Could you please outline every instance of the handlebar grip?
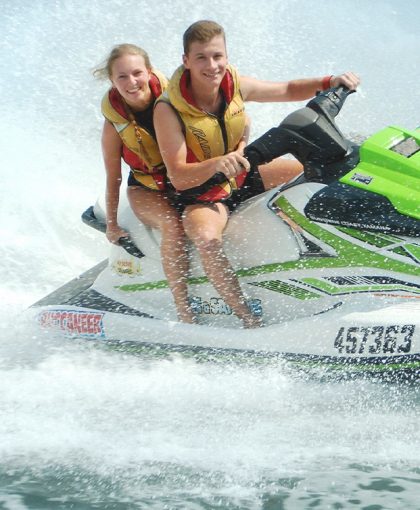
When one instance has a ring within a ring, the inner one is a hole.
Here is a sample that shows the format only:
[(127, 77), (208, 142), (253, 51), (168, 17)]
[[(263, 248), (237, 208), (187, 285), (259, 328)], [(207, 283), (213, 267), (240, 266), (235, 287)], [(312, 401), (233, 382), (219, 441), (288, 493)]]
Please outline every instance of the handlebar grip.
[(356, 90), (351, 90), (341, 84), (340, 86), (318, 93), (317, 96), (309, 101), (306, 106), (317, 112), (333, 118), (337, 116), (348, 96)]
[(130, 237), (122, 237), (118, 240), (118, 244), (126, 250), (129, 254), (134, 256), (138, 258), (141, 258), (145, 256), (143, 252), (138, 248)]
[(341, 99), (344, 101), (349, 95), (357, 91), (355, 89), (351, 90), (347, 87), (343, 85), (341, 85), (337, 87), (329, 90), (333, 90), (336, 95)]

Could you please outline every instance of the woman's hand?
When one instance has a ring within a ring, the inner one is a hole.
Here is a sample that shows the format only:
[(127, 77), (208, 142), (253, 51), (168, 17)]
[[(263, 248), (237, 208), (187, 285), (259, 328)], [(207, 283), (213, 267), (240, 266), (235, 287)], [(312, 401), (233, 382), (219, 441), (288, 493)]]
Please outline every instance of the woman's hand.
[(123, 237), (129, 237), (129, 233), (117, 225), (115, 226), (108, 226), (106, 232), (106, 236), (109, 241), (113, 244), (119, 244), (119, 239)]

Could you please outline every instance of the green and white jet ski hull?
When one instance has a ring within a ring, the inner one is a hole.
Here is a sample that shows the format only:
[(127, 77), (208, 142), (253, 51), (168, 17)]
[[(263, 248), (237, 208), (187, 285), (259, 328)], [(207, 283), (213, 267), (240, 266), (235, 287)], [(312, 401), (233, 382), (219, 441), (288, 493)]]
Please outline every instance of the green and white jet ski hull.
[[(127, 204), (120, 211), (121, 224), (144, 253), (142, 258), (131, 255), (121, 247), (112, 246), (109, 259), (90, 272), (35, 304), (32, 309), (41, 327), (67, 336), (109, 341), (129, 342), (222, 350), (280, 354), (293, 361), (307, 364), (320, 362), (333, 366), (344, 364), (347, 368), (373, 371), (420, 367), (420, 239), (358, 230), (352, 228), (313, 222), (305, 217), (303, 210), (309, 198), (324, 185), (316, 183), (305, 183), (270, 191), (243, 204), (232, 215), (225, 236), (226, 252), (238, 276), (254, 313), (262, 315), (265, 327), (253, 330), (242, 329), (239, 321), (217, 293), (204, 275), (196, 253), (192, 250), (192, 276), (189, 281), (190, 297), (199, 325), (178, 324), (172, 298), (160, 263), (159, 233), (138, 223)], [(104, 219), (103, 209), (98, 202), (95, 207), (96, 217)]]
[[(395, 127), (386, 128), (370, 137), (359, 147), (345, 138), (335, 124), (335, 119), (350, 91), (340, 88), (322, 92), (246, 148), (245, 152), (252, 169), (285, 154), (293, 154), (303, 165), (303, 174), (293, 181), (245, 202), (232, 213), (224, 238), (225, 251), (239, 279), (253, 313), (263, 316), (264, 328), (243, 330), (239, 321), (206, 278), (195, 250), (191, 247), (190, 299), (198, 325), (178, 324), (172, 297), (161, 265), (159, 233), (140, 224), (125, 201), (121, 200), (118, 223), (131, 234), (131, 248), (112, 245), (109, 260), (35, 304), (31, 309), (42, 329), (72, 336), (110, 341), (133, 342), (184, 347), (277, 354), (302, 363), (322, 362), (324, 366), (344, 366), (362, 370), (414, 369), (420, 373), (420, 129), (410, 131)], [(103, 200), (84, 214), (84, 220), (96, 228), (103, 228), (105, 223)]]

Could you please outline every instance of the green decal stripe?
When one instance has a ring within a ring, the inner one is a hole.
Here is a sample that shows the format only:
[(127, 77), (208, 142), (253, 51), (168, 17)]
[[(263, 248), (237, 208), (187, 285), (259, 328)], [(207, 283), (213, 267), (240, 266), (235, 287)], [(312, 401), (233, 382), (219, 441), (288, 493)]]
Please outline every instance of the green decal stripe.
[(335, 235), (315, 224), (310, 222), (307, 218), (294, 209), (284, 197), (281, 197), (275, 202), (289, 217), (314, 236), (333, 247), (339, 255), (338, 257), (324, 258), (315, 258), (300, 260), (278, 265), (290, 269), (311, 269), (321, 267), (362, 267), (366, 266), (404, 273), (416, 276), (420, 276), (419, 269), (413, 265), (391, 259), (387, 256), (370, 251), (369, 249), (354, 245), (349, 241)]
[[(160, 281), (141, 283), (143, 284), (128, 284), (120, 286), (115, 286), (117, 289), (128, 292), (143, 291), (161, 289), (169, 287), (167, 280), (158, 280)], [(197, 285), (209, 282), (208, 281), (208, 278), (203, 276), (204, 277), (200, 277), (188, 278), (188, 285)]]
[(407, 292), (419, 294), (420, 291), (408, 286), (395, 284), (383, 285), (379, 284), (365, 285), (359, 285), (337, 286), (325, 281), (314, 278), (306, 277), (308, 278), (302, 278), (302, 281), (315, 288), (332, 295), (347, 293), (360, 292), (390, 291), (407, 291)]
[(387, 235), (377, 234), (370, 232), (363, 231), (359, 231), (346, 227), (337, 227), (337, 229), (344, 233), (362, 241), (375, 246), (379, 248), (383, 248), (402, 240), (399, 239), (399, 238)]
[(391, 250), (392, 252), (402, 256), (407, 256), (407, 251), (402, 246), (400, 247), (396, 247)]
[(142, 284), (128, 284), (120, 286), (114, 287), (126, 292), (144, 291), (149, 290), (154, 290), (168, 287), (168, 283), (166, 279), (154, 282), (149, 282)]
[(420, 261), (420, 246), (411, 244), (407, 244), (402, 248), (412, 256), (418, 261)]
[[(375, 234), (370, 232), (366, 232), (358, 231), (345, 227), (336, 227), (344, 233), (362, 241), (375, 246), (379, 248), (385, 248), (390, 245), (400, 242), (404, 242), (399, 238), (384, 234)], [(403, 256), (407, 256), (407, 252), (414, 256), (416, 259), (420, 260), (420, 252), (418, 258), (415, 254), (416, 250), (420, 251), (420, 249), (415, 245), (408, 244), (404, 244), (390, 249), (392, 252)], [(414, 251), (412, 253), (409, 247), (414, 247)]]
[(303, 300), (316, 299), (321, 297), (320, 295), (305, 289), (303, 289), (297, 286), (289, 284), (289, 283), (277, 280), (269, 280), (271, 281), (255, 282), (251, 283), (251, 285), (264, 288), (268, 290), (288, 295), (297, 299)]
[[(335, 257), (314, 257), (279, 263), (266, 264), (236, 271), (236, 275), (241, 278), (282, 271), (330, 268), (355, 267), (371, 267), (403, 273), (420, 277), (419, 269), (412, 265), (391, 259), (386, 256), (372, 252), (367, 249), (353, 244), (349, 241), (331, 233), (317, 225), (311, 222), (294, 208), (290, 204), (284, 197), (280, 197), (275, 204), (279, 207), (293, 220), (305, 230), (317, 238), (334, 248), (339, 255)], [(119, 290), (132, 292), (168, 288), (167, 280), (160, 281), (116, 286)], [(188, 284), (197, 285), (208, 283), (208, 278), (202, 277), (188, 279)], [(355, 231), (348, 229), (353, 235)]]

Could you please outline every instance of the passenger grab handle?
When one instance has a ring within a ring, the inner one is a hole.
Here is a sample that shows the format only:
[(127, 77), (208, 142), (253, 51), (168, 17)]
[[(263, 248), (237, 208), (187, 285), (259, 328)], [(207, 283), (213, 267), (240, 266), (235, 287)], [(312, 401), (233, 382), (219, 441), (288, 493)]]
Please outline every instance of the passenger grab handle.
[(121, 237), (118, 242), (119, 245), (125, 249), (129, 254), (134, 256), (138, 258), (141, 258), (145, 256), (142, 251), (138, 248), (130, 237)]
[[(82, 213), (82, 221), (89, 226), (103, 233), (107, 232), (106, 231), (106, 223), (102, 220), (97, 218), (94, 211), (94, 207), (90, 206), (89, 208)], [(118, 244), (126, 250), (130, 254), (136, 257), (141, 258), (145, 256), (135, 244), (131, 238), (127, 236), (128, 237), (122, 237), (118, 240)]]

